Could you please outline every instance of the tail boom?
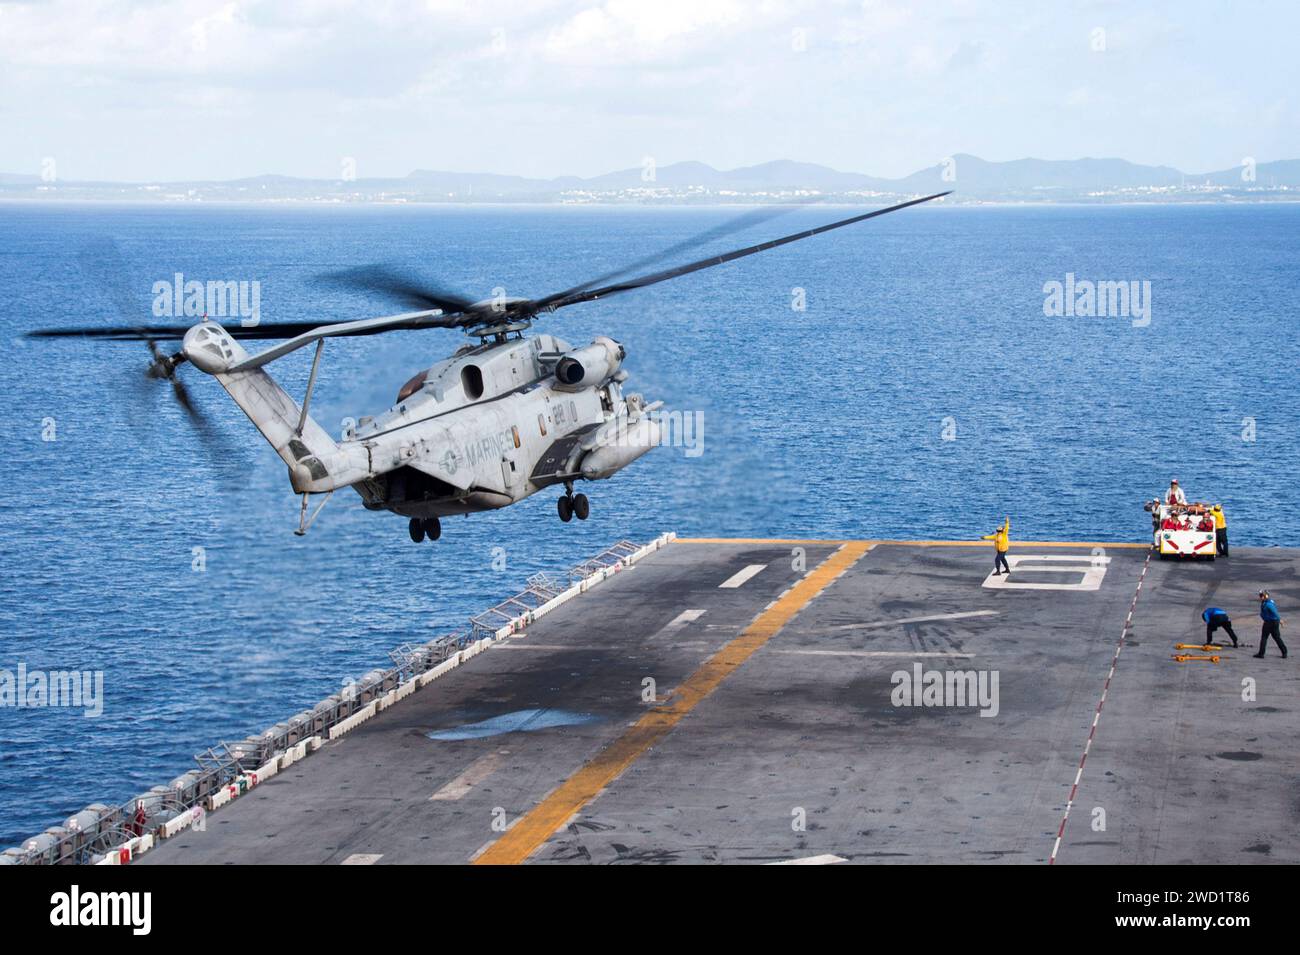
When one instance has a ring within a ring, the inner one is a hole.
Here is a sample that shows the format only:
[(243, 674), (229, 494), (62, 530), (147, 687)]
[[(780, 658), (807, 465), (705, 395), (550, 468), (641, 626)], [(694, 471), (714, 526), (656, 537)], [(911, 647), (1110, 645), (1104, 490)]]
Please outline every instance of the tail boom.
[(312, 417), (303, 414), (302, 409), (262, 367), (233, 372), (225, 370), (248, 359), (247, 351), (215, 322), (204, 322), (191, 328), (184, 338), (183, 353), (192, 364), (216, 378), (285, 462), (294, 491), (300, 493), (319, 493), (350, 485), (369, 476), (369, 455), (365, 447), (356, 442), (336, 443)]

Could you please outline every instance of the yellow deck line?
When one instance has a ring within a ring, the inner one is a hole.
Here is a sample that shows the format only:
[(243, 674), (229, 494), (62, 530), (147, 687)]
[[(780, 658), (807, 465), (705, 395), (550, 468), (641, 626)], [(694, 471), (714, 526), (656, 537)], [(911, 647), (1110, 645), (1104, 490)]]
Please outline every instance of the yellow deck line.
[(474, 864), (521, 864), (571, 818), (620, 775), (647, 750), (661, 741), (676, 725), (754, 653), (768, 642), (788, 621), (871, 548), (871, 542), (857, 541), (845, 543), (760, 615), (744, 631), (713, 655), (679, 685), (666, 704), (651, 710), (560, 785), (474, 860)]
[[(674, 542), (686, 544), (731, 544), (840, 546), (851, 544), (867, 544), (873, 546), (967, 547), (991, 547), (992, 543), (988, 541), (902, 540), (785, 539), (771, 538), (691, 538), (677, 537)], [(1012, 539), (1012, 548), (1023, 546), (1034, 547), (1095, 547), (1125, 549), (1148, 549), (1152, 546), (1148, 543), (1091, 541), (1037, 541)]]

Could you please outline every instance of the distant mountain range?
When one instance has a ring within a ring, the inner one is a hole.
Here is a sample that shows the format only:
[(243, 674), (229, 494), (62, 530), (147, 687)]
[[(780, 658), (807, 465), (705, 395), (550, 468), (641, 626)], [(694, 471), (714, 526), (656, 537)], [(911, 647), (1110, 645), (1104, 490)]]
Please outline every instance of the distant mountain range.
[(700, 162), (678, 162), (654, 169), (635, 167), (588, 178), (570, 176), (541, 179), (496, 174), (417, 170), (405, 177), (325, 180), (269, 175), (226, 181), (132, 183), (45, 181), (38, 175), (0, 174), (0, 198), (28, 198), (237, 201), (405, 202), (625, 202), (698, 203), (773, 201), (811, 194), (844, 201), (865, 201), (953, 189), (957, 201), (1078, 202), (1300, 200), (1300, 160), (1283, 160), (1190, 175), (1169, 166), (1148, 166), (1117, 159), (987, 161), (966, 153), (896, 180), (837, 170), (820, 165), (784, 160), (722, 171)]

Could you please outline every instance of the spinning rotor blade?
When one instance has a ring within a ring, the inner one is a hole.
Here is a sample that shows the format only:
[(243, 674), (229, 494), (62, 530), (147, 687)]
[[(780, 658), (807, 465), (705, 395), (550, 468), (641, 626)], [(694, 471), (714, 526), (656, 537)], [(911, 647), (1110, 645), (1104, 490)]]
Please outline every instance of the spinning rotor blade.
[[(172, 337), (136, 323), (114, 328), (58, 329), (29, 333), (28, 337), (61, 337), (78, 333), (107, 339), (112, 332), (127, 340), (144, 341), (150, 352), (151, 360), (142, 377), (169, 382), (174, 396), (194, 427), (203, 449), (214, 463), (227, 464), (241, 455), (240, 449), (228, 445), (222, 435), (196, 405), (183, 381), (176, 374), (176, 368), (184, 360), (183, 356), (166, 354), (158, 345), (158, 340)], [(140, 303), (134, 302), (127, 289), (130, 271), (115, 241), (105, 236), (93, 240), (78, 253), (78, 263), (87, 282), (99, 290), (108, 303), (108, 310), (125, 322), (140, 309)], [(138, 422), (151, 420), (152, 414), (142, 412), (131, 416), (131, 420)], [(136, 396), (138, 400), (145, 400), (142, 394)]]
[[(236, 325), (222, 326), (232, 338), (240, 340), (290, 340), (326, 327), (332, 329), (330, 337), (353, 337), (374, 334), (381, 331), (436, 327), (457, 327), (466, 323), (456, 315), (437, 314), (437, 310), (427, 310), (379, 319), (363, 319), (333, 324), (316, 321), (265, 323), (250, 326)], [(92, 326), (33, 330), (24, 334), (28, 338), (47, 338), (80, 337), (113, 341), (145, 341), (156, 351), (156, 340), (180, 340), (197, 321), (186, 325), (150, 326)]]
[[(137, 341), (180, 340), (197, 321), (187, 325), (149, 326), (103, 326), (44, 329), (28, 332), (24, 337), (37, 338), (82, 337), (114, 341)], [(223, 326), (232, 338), (240, 340), (287, 340), (320, 328), (324, 323), (319, 321), (307, 322), (264, 323), (247, 327), (240, 325)], [(448, 325), (435, 316), (422, 321), (411, 320), (409, 325), (388, 327), (440, 327)], [(360, 329), (354, 332), (340, 332), (338, 337), (372, 334), (369, 330)]]
[(571, 305), (594, 300), (655, 284), (764, 251), (948, 195), (950, 191), (915, 199), (804, 231), (659, 272), (617, 283), (595, 288), (588, 288), (572, 293), (560, 293), (528, 303), (520, 303), (522, 309), (531, 307), (530, 314), (544, 309), (550, 311)]
[(338, 288), (359, 291), (373, 291), (386, 293), (390, 297), (415, 309), (440, 309), (445, 313), (463, 313), (471, 310), (474, 303), (465, 296), (450, 292), (414, 278), (385, 265), (375, 264), (325, 274), (319, 277), (324, 283)]
[(546, 310), (554, 302), (571, 297), (587, 290), (640, 270), (719, 238), (735, 233), (812, 204), (815, 200), (759, 207), (703, 232), (630, 264), (558, 293), (520, 305), (533, 312)]
[[(79, 265), (84, 275), (95, 284), (101, 287), (119, 318), (126, 318), (136, 311), (136, 305), (132, 302), (124, 284), (129, 271), (116, 242), (109, 237), (98, 237), (82, 249), (78, 256)], [(175, 383), (174, 370), (177, 360), (165, 355), (145, 328), (139, 324), (125, 327), (133, 334), (146, 342), (153, 360), (146, 371), (147, 377), (169, 379)], [(193, 415), (197, 413), (182, 387), (178, 387), (177, 396), (184, 408)], [(47, 337), (39, 333), (29, 333), (27, 337)]]
[[(948, 191), (922, 197), (676, 267), (620, 281), (610, 281), (676, 254), (789, 211), (795, 206), (787, 205), (757, 209), (630, 265), (544, 298), (508, 302), (501, 309), (421, 282), (384, 265), (374, 265), (325, 274), (321, 279), (340, 288), (383, 292), (423, 308), (419, 311), (378, 319), (365, 319), (333, 325), (304, 321), (226, 327), (232, 338), (246, 340), (293, 340), (328, 327), (330, 337), (368, 336), (393, 330), (442, 327), (484, 328), (499, 323), (526, 322), (537, 314), (642, 288), (949, 195)], [(153, 326), (127, 325), (43, 329), (25, 333), (28, 338), (82, 337), (121, 341), (145, 341), (155, 353), (154, 367), (170, 380), (178, 357), (158, 357), (156, 340), (180, 340), (192, 325)]]
[[(198, 319), (188, 323), (154, 326), (138, 324), (80, 326), (33, 330), (24, 334), (28, 338), (53, 338), (78, 337), (114, 341), (142, 341), (148, 345), (155, 359), (149, 373), (153, 377), (171, 379), (178, 357), (167, 358), (158, 350), (157, 341), (181, 340)], [(378, 286), (387, 289), (404, 288), (408, 297), (421, 303), (426, 311), (408, 313), (407, 321), (389, 324), (387, 328), (406, 328), (458, 325), (427, 313), (432, 308), (461, 312), (471, 304), (468, 299), (448, 293), (435, 294), (428, 289), (420, 289), (410, 280), (380, 265), (334, 274), (337, 281), (349, 287), (372, 287), (357, 277), (363, 275), (377, 276)], [(92, 243), (78, 256), (83, 272), (98, 284), (104, 284), (113, 309), (122, 320), (137, 310), (119, 280), (129, 273), (115, 243), (109, 238)], [(250, 325), (233, 324), (224, 328), (232, 338), (243, 340), (288, 340), (313, 331), (328, 323), (317, 320)], [(371, 320), (360, 320), (355, 331), (346, 329), (335, 332), (338, 337), (373, 333), (365, 325)], [(101, 277), (106, 270), (111, 278), (105, 283)]]
[[(692, 263), (612, 284), (604, 284), (680, 253), (802, 207), (804, 203), (759, 208), (636, 262), (563, 291), (539, 299), (511, 301), (498, 310), (414, 281), (382, 265), (369, 266), (325, 276), (327, 281), (349, 288), (389, 292), (410, 302), (436, 305), (445, 312), (439, 319), (421, 324), (446, 327), (466, 327), (483, 326), (496, 322), (526, 321), (539, 313), (654, 284), (872, 218), (948, 195), (944, 192), (912, 200)], [(376, 334), (393, 326), (378, 328), (365, 328), (343, 334)]]
[[(424, 324), (452, 327), (470, 326), (532, 315), (549, 306), (549, 300), (568, 297), (654, 264), (672, 256), (786, 213), (805, 204), (799, 203), (759, 208), (645, 258), (540, 301), (527, 300), (508, 303), (504, 308), (497, 308), (445, 290), (382, 264), (375, 264), (324, 274), (319, 277), (324, 284), (347, 290), (384, 293), (394, 300), (419, 308), (435, 308), (443, 310), (443, 320)], [(392, 329), (388, 326), (380, 329), (366, 329), (343, 334), (364, 335)], [(252, 335), (241, 336), (237, 330), (231, 330), (234, 337), (256, 337)], [(276, 328), (290, 329), (287, 324)]]

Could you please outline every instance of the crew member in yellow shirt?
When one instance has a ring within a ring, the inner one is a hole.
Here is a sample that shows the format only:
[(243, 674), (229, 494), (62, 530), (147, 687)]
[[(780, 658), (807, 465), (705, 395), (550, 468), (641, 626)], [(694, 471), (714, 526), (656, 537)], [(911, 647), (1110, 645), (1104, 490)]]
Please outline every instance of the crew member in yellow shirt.
[(1002, 525), (993, 532), (982, 537), (983, 540), (992, 540), (995, 545), (995, 576), (1001, 575), (1004, 568), (1007, 575), (1011, 572), (1006, 557), (1009, 547), (1009, 537), (1010, 519), (1008, 515)]
[(1229, 550), (1226, 520), (1221, 504), (1216, 503), (1211, 510), (1214, 521), (1216, 537), (1216, 552), (1218, 556), (1229, 557)]

